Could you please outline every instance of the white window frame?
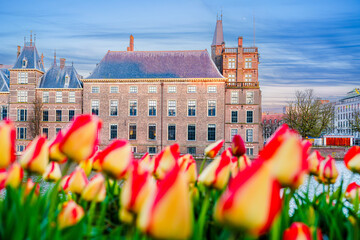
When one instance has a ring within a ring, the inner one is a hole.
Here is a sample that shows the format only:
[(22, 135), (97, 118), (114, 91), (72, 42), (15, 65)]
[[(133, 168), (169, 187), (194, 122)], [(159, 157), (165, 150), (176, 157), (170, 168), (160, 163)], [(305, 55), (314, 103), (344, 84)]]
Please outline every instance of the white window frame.
[[(138, 111), (139, 111), (138, 107), (138, 103), (137, 99), (131, 99), (133, 100), (129, 100), (128, 115), (129, 116), (133, 117), (138, 116)], [(131, 104), (134, 103), (135, 103), (135, 108), (136, 112), (135, 110), (136, 114), (134, 115), (132, 115), (130, 114), (131, 110)]]
[(173, 86), (168, 86), (168, 93), (176, 93), (177, 91), (177, 90), (176, 86), (175, 86), (171, 85)]
[(149, 86), (148, 87), (148, 93), (157, 93), (157, 86), (153, 85)]
[(236, 58), (234, 57), (232, 57), (228, 59), (228, 68), (231, 69), (235, 69), (236, 67)]
[[(176, 138), (177, 134), (176, 134), (177, 132), (177, 128), (175, 123), (170, 123), (169, 125), (168, 123), (167, 132), (167, 140), (170, 141), (176, 141)], [(169, 138), (169, 127), (171, 126), (175, 126), (175, 139), (171, 140)]]
[[(207, 102), (207, 115), (208, 117), (216, 117), (217, 115), (217, 103), (216, 99), (209, 99)], [(215, 115), (211, 116), (209, 114), (209, 112), (210, 102), (214, 102), (215, 104)]]
[[(119, 109), (118, 105), (119, 107), (118, 100), (116, 99), (111, 99), (109, 103), (109, 116), (118, 116), (119, 114)], [(115, 107), (115, 102), (116, 104), (116, 114), (114, 115), (112, 115), (112, 107)]]
[[(155, 123), (149, 123), (147, 129), (147, 140), (150, 141), (156, 141), (157, 139), (157, 124)], [(155, 137), (154, 139), (150, 139), (149, 136), (149, 130), (150, 126), (155, 126)]]
[(252, 68), (252, 58), (245, 58), (245, 68), (248, 69)]
[[(188, 125), (187, 123), (186, 134), (187, 132), (186, 141), (190, 141), (191, 142), (196, 141), (197, 136), (196, 132), (196, 128), (197, 128), (196, 124), (192, 123), (189, 123)], [(189, 128), (190, 124), (191, 126), (195, 126), (195, 139), (193, 140), (189, 140)]]
[(28, 72), (18, 72), (18, 77), (17, 81), (18, 79), (18, 84), (28, 84)]
[(70, 79), (69, 75), (67, 74), (66, 73), (65, 80), (64, 88), (68, 88), (69, 87)]
[(230, 131), (230, 140), (229, 141), (231, 142), (234, 136), (237, 135), (238, 135), (238, 129), (236, 128), (231, 128)]
[(18, 91), (17, 94), (18, 98), (18, 102), (24, 102), (24, 103), (28, 102), (28, 92), (26, 91)]
[[(195, 99), (190, 99), (189, 101), (188, 99), (187, 110), (187, 116), (190, 117), (196, 117), (197, 110), (197, 106), (196, 101)], [(195, 115), (189, 115), (189, 112), (190, 102), (193, 102), (193, 104), (195, 108)]]
[(68, 99), (69, 103), (75, 103), (76, 101), (76, 92), (74, 91), (69, 91)]
[(129, 93), (138, 93), (138, 87), (136, 86), (129, 86)]
[[(118, 124), (109, 124), (109, 138), (110, 140), (117, 139), (118, 139)], [(111, 135), (112, 131), (111, 127), (114, 126), (116, 126), (116, 138), (112, 138)]]
[(188, 86), (187, 87), (187, 93), (196, 93), (197, 91), (197, 89), (195, 85), (190, 85)]
[(231, 91), (231, 104), (238, 104), (239, 102), (239, 92), (237, 91)]
[(91, 89), (91, 93), (100, 93), (100, 86), (92, 86)]
[[(252, 128), (246, 128), (245, 131), (245, 142), (253, 143), (254, 141), (254, 129)], [(248, 141), (248, 131), (252, 130), (250, 131), (252, 131), (252, 137), (251, 135), (252, 139), (251, 140), (253, 141)]]
[(217, 86), (215, 86), (211, 85), (213, 86), (208, 86), (208, 93), (217, 93)]
[(56, 103), (62, 103), (63, 102), (63, 98), (62, 93), (61, 91), (56, 91), (56, 95), (55, 100)]
[[(207, 136), (207, 141), (214, 142), (212, 141), (216, 141), (216, 124), (207, 124), (207, 134), (206, 132)], [(215, 126), (215, 139), (213, 140), (209, 140), (209, 130), (210, 126)]]
[[(170, 117), (176, 117), (177, 113), (177, 104), (176, 100), (168, 100), (167, 109), (168, 107), (167, 111), (167, 115)], [(170, 106), (172, 109), (173, 107), (174, 109), (174, 113), (176, 114), (172, 115), (169, 115)], [(170, 105), (171, 102), (171, 106)]]
[[(245, 115), (246, 121), (246, 123), (254, 123), (254, 111), (252, 110), (247, 110), (245, 111), (246, 117)], [(252, 112), (252, 122), (248, 122), (247, 115), (248, 112)]]
[[(157, 116), (157, 100), (153, 99), (149, 99), (148, 102), (148, 116), (153, 117), (153, 116)], [(150, 115), (150, 107), (155, 107), (155, 115)]]
[[(99, 114), (100, 116), (100, 100), (96, 99), (92, 99), (91, 101), (90, 110), (91, 115), (92, 113), (93, 107), (97, 107), (95, 106), (97, 105), (98, 116)], [(97, 101), (97, 103), (98, 104), (93, 104), (96, 103)]]
[(42, 102), (45, 103), (49, 103), (50, 95), (48, 91), (43, 91), (42, 94)]
[(119, 87), (117, 86), (110, 86), (110, 93), (118, 93), (119, 91)]
[[(254, 104), (254, 91), (246, 91), (246, 104)], [(249, 96), (250, 95), (252, 96)]]
[(252, 80), (252, 74), (245, 74), (245, 82), (251, 82)]

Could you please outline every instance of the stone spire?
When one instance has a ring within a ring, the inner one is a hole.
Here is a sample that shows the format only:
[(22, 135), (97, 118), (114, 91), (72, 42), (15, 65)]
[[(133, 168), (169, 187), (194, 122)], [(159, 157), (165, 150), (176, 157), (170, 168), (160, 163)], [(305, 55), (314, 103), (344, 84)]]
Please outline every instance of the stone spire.
[(222, 20), (222, 13), (220, 20), (217, 16), (217, 21), (216, 25), (213, 39), (212, 46), (221, 45), (224, 43), (223, 31)]

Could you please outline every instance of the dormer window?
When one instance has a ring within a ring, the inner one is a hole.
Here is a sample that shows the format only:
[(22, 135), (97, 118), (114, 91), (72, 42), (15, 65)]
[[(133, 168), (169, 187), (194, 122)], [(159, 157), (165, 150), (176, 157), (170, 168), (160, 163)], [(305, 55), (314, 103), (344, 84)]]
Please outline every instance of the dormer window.
[(65, 86), (63, 87), (68, 88), (69, 86), (69, 84), (70, 78), (68, 74), (66, 74), (65, 79)]
[(27, 67), (27, 59), (25, 58), (23, 58), (22, 63), (22, 67), (25, 68)]

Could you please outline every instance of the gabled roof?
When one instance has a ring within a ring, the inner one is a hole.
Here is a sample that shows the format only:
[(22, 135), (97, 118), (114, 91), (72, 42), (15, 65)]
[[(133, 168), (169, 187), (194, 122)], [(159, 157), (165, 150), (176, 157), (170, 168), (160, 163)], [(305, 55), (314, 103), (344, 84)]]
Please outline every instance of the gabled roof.
[[(36, 69), (44, 72), (44, 67), (40, 57), (39, 58), (38, 52), (35, 45), (27, 45), (23, 47), (23, 48), (12, 69)], [(26, 67), (23, 67), (23, 60), (26, 60), (27, 62)]]
[[(65, 66), (61, 69), (60, 66), (54, 65), (42, 76), (39, 86), (39, 88), (82, 88), (82, 83), (80, 80), (75, 68), (72, 66)], [(69, 81), (69, 82), (68, 86), (64, 85), (66, 84), (66, 77), (68, 77)]]
[(9, 77), (10, 75), (8, 69), (2, 69), (4, 68), (0, 69), (0, 92), (9, 92)]
[(191, 51), (108, 51), (104, 57), (96, 67), (91, 75), (86, 79), (130, 79), (163, 78), (223, 78), (208, 54), (207, 50), (193, 50)]
[(222, 45), (224, 42), (223, 31), (222, 20), (217, 20), (217, 21), (214, 34), (213, 39), (212, 46), (217, 45)]

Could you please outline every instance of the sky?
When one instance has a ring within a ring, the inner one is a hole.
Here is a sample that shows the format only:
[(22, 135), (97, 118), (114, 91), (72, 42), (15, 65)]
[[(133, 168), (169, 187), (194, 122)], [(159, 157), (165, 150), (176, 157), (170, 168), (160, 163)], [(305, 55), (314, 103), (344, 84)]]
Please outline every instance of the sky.
[(25, 35), (29, 41), (30, 30), (36, 33), (36, 45), (40, 54), (44, 53), (45, 68), (51, 67), (55, 48), (58, 58), (65, 57), (68, 64), (73, 63), (79, 74), (87, 77), (108, 50), (125, 50), (129, 43), (129, 36), (133, 33), (135, 40), (135, 50), (181, 50), (210, 49), (216, 22), (217, 14), (223, 13), (224, 38), (227, 47), (236, 46), (238, 36), (244, 36), (244, 46), (254, 46), (254, 20), (255, 16), (255, 44), (260, 50), (259, 80), (262, 92), (263, 111), (280, 111), (293, 97), (296, 90), (313, 89), (319, 98), (336, 100), (354, 88), (360, 86), (360, 0), (271, 0), (184, 0), (180, 1), (166, 0), (139, 0), (135, 1), (113, 0), (66, 0), (58, 1), (40, 0), (26, 1), (2, 1), (0, 12), (0, 64), (14, 64), (16, 59), (16, 45), (23, 45)]

